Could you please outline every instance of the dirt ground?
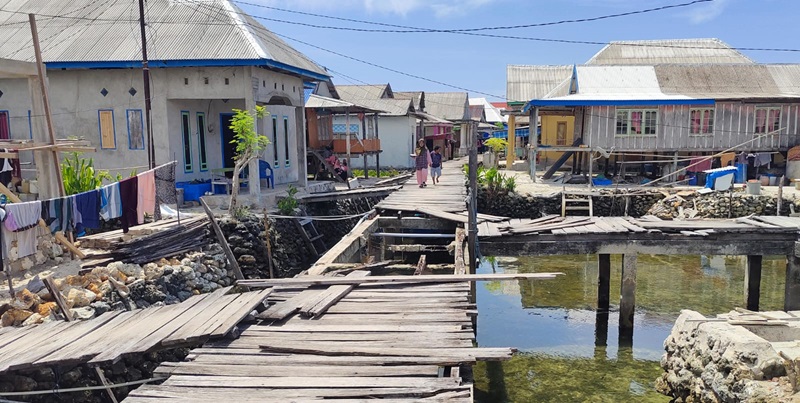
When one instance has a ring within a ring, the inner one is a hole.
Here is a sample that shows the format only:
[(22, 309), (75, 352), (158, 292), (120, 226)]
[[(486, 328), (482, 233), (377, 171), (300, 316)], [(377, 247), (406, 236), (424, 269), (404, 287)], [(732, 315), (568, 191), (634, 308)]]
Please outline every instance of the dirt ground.
[[(52, 261), (44, 264), (35, 266), (30, 269), (20, 272), (12, 271), (12, 282), (15, 292), (27, 286), (28, 282), (38, 274), (42, 278), (52, 274), (54, 278), (63, 278), (69, 275), (77, 274), (80, 269), (80, 261), (76, 260), (68, 260), (60, 264), (54, 266)], [(0, 305), (9, 301), (11, 297), (8, 286), (8, 280), (4, 274), (0, 274), (0, 280), (3, 282), (0, 285)]]

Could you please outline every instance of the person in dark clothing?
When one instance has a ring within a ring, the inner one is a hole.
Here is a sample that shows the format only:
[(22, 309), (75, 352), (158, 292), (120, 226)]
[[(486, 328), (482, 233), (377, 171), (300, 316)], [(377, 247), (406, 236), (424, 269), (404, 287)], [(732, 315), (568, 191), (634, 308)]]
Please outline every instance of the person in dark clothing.
[(431, 155), (431, 176), (433, 184), (436, 185), (439, 181), (440, 176), (441, 178), (443, 156), (440, 152), (440, 146), (435, 146)]
[(346, 182), (347, 182), (349, 175), (349, 169), (347, 159), (343, 159), (340, 168), (339, 174), (345, 183)]

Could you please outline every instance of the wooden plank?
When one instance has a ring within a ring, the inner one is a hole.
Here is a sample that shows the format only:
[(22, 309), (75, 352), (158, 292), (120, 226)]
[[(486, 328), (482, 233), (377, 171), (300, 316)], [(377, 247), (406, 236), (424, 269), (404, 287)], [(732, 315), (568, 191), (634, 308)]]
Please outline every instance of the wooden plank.
[(295, 366), (261, 366), (230, 364), (207, 364), (191, 362), (164, 362), (154, 371), (154, 375), (192, 375), (262, 377), (283, 377), (293, 373), (301, 373), (306, 377), (374, 377), (437, 376), (439, 366), (433, 365), (395, 366), (351, 366), (345, 367), (316, 365), (299, 368)]
[(250, 301), (244, 305), (240, 309), (229, 314), (228, 313), (226, 318), (225, 315), (220, 315), (226, 319), (214, 330), (210, 334), (211, 337), (221, 337), (227, 334), (240, 322), (255, 309), (257, 305), (262, 303), (272, 290), (271, 289), (267, 289), (250, 297)]
[(69, 307), (60, 291), (54, 282), (51, 275), (43, 278), (43, 282), (50, 294), (53, 298), (55, 302), (59, 309), (65, 317), (68, 322), (73, 321), (72, 313)]
[(415, 348), (392, 348), (350, 345), (340, 347), (336, 344), (308, 342), (298, 345), (289, 341), (281, 343), (277, 342), (261, 345), (261, 349), (268, 352), (281, 353), (338, 356), (421, 356), (444, 357), (466, 357), (478, 360), (507, 360), (511, 358), (513, 350), (509, 348), (442, 348), (438, 347), (428, 348), (421, 347)]
[[(430, 340), (414, 339), (392, 340), (385, 340), (333, 341), (305, 340), (306, 343), (318, 343), (322, 342), (336, 348), (357, 347), (369, 347), (389, 349), (402, 348), (473, 348), (473, 341), (465, 339), (441, 339), (438, 338)], [(277, 337), (274, 336), (270, 337), (254, 337), (242, 338), (232, 341), (224, 341), (216, 343), (206, 343), (208, 347), (258, 348), (262, 345), (267, 345), (287, 343), (296, 343), (298, 342), (285, 336)]]
[(435, 387), (401, 387), (379, 388), (375, 387), (359, 388), (301, 388), (291, 389), (257, 388), (248, 389), (243, 397), (241, 390), (235, 390), (219, 385), (211, 387), (197, 388), (189, 388), (161, 385), (144, 385), (132, 391), (129, 396), (136, 397), (153, 397), (167, 399), (191, 400), (207, 398), (217, 402), (229, 402), (233, 398), (238, 399), (253, 399), (245, 401), (253, 402), (276, 401), (268, 399), (276, 399), (280, 402), (285, 402), (290, 398), (313, 398), (322, 397), (339, 399), (344, 398), (362, 398), (376, 399), (397, 396), (428, 397), (451, 392), (462, 393), (469, 390), (469, 386)]
[(252, 286), (263, 287), (273, 286), (300, 285), (308, 286), (321, 285), (358, 284), (380, 282), (413, 283), (439, 283), (473, 281), (507, 281), (537, 279), (552, 279), (561, 273), (496, 273), (492, 274), (443, 275), (394, 276), (387, 276), (356, 278), (342, 277), (337, 278), (304, 276), (300, 277), (281, 279), (267, 279), (245, 280), (239, 282)]
[(227, 258), (229, 264), (237, 280), (242, 280), (244, 277), (235, 256), (229, 246), (226, 239), (213, 214), (208, 206), (202, 197), (200, 197), (199, 201), (208, 217), (217, 238), (218, 242), (221, 246)]
[(227, 304), (238, 298), (239, 295), (225, 295), (213, 293), (209, 295), (203, 302), (202, 308), (196, 305), (192, 311), (196, 316), (160, 342), (162, 346), (166, 346), (182, 344), (203, 334), (206, 330), (211, 322), (218, 318), (219, 313), (224, 310)]
[(282, 320), (298, 311), (303, 305), (309, 301), (316, 300), (319, 294), (325, 290), (308, 289), (303, 291), (299, 294), (283, 302), (271, 306), (265, 311), (260, 313), (257, 317), (261, 319), (270, 320)]
[(393, 333), (389, 334), (348, 332), (330, 333), (301, 332), (293, 333), (282, 333), (278, 334), (266, 332), (263, 334), (257, 329), (264, 326), (251, 326), (243, 331), (239, 339), (258, 338), (287, 338), (298, 341), (380, 341), (389, 338), (393, 340), (421, 340), (435, 338), (442, 340), (474, 340), (474, 335), (471, 331), (467, 331), (444, 333), (413, 333), (403, 334)]
[(210, 387), (224, 385), (228, 388), (284, 388), (288, 389), (307, 388), (378, 388), (405, 387), (414, 386), (423, 388), (428, 387), (448, 387), (459, 386), (460, 379), (448, 378), (413, 377), (352, 377), (348, 378), (330, 377), (304, 377), (298, 376), (276, 377), (242, 377), (173, 375), (164, 382), (163, 386)]
[(401, 333), (409, 332), (440, 333), (445, 333), (462, 330), (462, 326), (456, 326), (450, 325), (446, 326), (442, 325), (408, 325), (404, 326), (384, 325), (380, 325), (372, 326), (367, 324), (343, 326), (318, 324), (300, 325), (295, 323), (279, 326), (269, 326), (270, 332), (290, 332), (303, 331), (326, 332), (344, 332), (348, 331), (355, 332), (383, 332), (390, 333), (394, 332)]
[[(352, 284), (350, 285), (337, 285), (329, 287), (328, 289), (318, 294), (316, 298), (304, 304), (300, 308), (300, 314), (306, 317), (318, 317), (324, 314), (328, 309), (350, 293), (356, 286)], [(355, 278), (362, 278), (370, 275), (370, 272), (362, 271), (355, 271), (346, 275), (346, 277)]]
[(445, 366), (450, 365), (469, 364), (477, 361), (471, 357), (456, 357), (412, 356), (406, 357), (380, 356), (356, 356), (348, 357), (342, 356), (298, 355), (272, 355), (253, 349), (219, 348), (205, 348), (193, 351), (196, 355), (192, 362), (201, 363), (241, 364), (245, 362), (249, 365), (265, 366), (286, 365), (294, 366), (323, 365), (348, 366), (369, 365), (394, 366), (403, 365), (438, 365)]

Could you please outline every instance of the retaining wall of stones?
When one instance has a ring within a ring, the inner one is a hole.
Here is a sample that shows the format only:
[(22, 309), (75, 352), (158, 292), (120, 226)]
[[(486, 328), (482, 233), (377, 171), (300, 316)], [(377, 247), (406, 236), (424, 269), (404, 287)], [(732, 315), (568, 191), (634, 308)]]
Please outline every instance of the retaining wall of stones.
[[(480, 213), (518, 218), (537, 218), (551, 214), (561, 215), (562, 196), (560, 192), (547, 195), (536, 196), (522, 195), (514, 192), (504, 195), (492, 197), (483, 189), (478, 194), (478, 208)], [(659, 200), (666, 196), (660, 192), (653, 190), (642, 191), (642, 193), (628, 196), (622, 196), (623, 192), (603, 189), (599, 191), (601, 195), (593, 197), (593, 211), (595, 216), (626, 216), (639, 217), (646, 214), (649, 209)], [(586, 198), (581, 196), (573, 196), (577, 198)]]
[(665, 374), (656, 380), (656, 390), (678, 402), (764, 402), (795, 401), (790, 398), (793, 393), (782, 359), (771, 343), (743, 326), (730, 324), (726, 320), (710, 321), (697, 312), (685, 310), (681, 313), (664, 345), (666, 352), (660, 361)]

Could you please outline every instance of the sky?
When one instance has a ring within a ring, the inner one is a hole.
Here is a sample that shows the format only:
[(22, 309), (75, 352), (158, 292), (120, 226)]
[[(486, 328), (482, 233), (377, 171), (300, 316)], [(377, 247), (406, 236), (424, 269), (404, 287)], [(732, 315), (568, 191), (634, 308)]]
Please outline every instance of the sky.
[[(335, 52), (412, 75), (462, 88), (456, 88), (378, 68), (284, 38), (291, 45), (330, 71), (336, 85), (390, 83), (394, 91), (468, 91), (470, 96), (502, 100), (505, 96), (506, 66), (510, 64), (562, 65), (583, 63), (600, 50), (602, 45), (572, 44), (481, 37), (439, 32), (411, 33), (383, 33), (325, 29), (260, 19), (260, 23), (275, 32)], [(240, 0), (254, 5), (233, 2), (253, 16), (309, 24), (372, 29), (395, 29), (267, 9), (256, 5), (275, 7), (328, 16), (434, 29), (463, 29), (541, 23), (571, 19), (588, 18), (691, 2), (689, 0), (335, 0)], [(734, 47), (800, 49), (800, 28), (795, 16), (800, 15), (800, 0), (713, 0), (684, 7), (596, 21), (527, 28), (485, 31), (492, 34), (598, 42), (625, 40), (698, 38), (717, 38)], [(743, 51), (749, 58), (762, 63), (800, 63), (800, 52)]]

